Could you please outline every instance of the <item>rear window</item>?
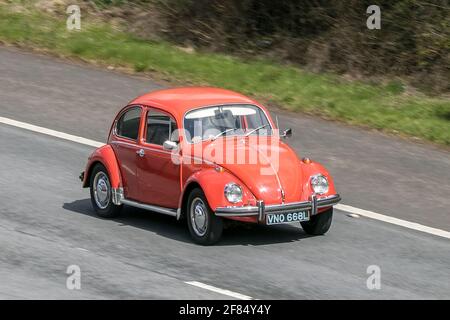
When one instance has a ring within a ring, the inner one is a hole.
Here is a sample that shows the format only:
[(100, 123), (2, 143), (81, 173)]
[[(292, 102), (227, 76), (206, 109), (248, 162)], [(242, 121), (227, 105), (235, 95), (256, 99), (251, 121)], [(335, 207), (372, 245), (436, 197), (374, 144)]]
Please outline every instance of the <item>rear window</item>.
[(141, 109), (140, 107), (134, 107), (125, 112), (119, 119), (117, 123), (116, 130), (116, 134), (119, 136), (135, 140), (139, 139), (138, 138), (139, 127), (140, 123)]

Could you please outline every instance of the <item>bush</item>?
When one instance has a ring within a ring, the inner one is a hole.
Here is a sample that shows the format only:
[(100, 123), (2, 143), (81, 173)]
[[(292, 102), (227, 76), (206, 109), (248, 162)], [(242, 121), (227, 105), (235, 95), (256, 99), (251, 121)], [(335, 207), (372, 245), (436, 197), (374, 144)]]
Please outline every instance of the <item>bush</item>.
[(297, 63), (318, 71), (328, 70), (341, 73), (360, 74), (365, 76), (390, 75), (399, 75), (413, 78), (412, 83), (429, 90), (450, 91), (450, 9), (446, 0), (402, 0), (398, 1), (382, 0), (377, 1), (382, 13), (382, 30), (369, 30), (366, 25), (366, 9), (374, 1), (356, 0), (347, 1), (295, 0), (159, 0), (157, 5), (167, 26), (166, 35), (169, 39), (181, 44), (240, 54), (261, 54), (283, 60)]

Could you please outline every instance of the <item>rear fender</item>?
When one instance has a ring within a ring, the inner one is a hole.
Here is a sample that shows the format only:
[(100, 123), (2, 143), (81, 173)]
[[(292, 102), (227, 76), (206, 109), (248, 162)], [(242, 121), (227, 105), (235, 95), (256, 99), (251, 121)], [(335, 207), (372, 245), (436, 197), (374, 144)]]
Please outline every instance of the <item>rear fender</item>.
[(122, 181), (119, 167), (116, 156), (111, 146), (108, 144), (98, 148), (89, 156), (87, 165), (84, 173), (83, 182), (83, 188), (89, 187), (90, 179), (90, 175), (93, 168), (97, 163), (101, 163), (107, 170), (109, 175), (111, 186), (114, 190), (122, 186)]

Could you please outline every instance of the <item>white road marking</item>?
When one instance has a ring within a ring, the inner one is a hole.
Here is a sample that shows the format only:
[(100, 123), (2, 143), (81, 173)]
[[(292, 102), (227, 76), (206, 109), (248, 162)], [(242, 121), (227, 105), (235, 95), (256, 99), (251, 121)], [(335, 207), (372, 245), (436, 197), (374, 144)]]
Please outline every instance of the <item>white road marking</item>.
[(194, 286), (198, 287), (211, 291), (239, 299), (242, 300), (253, 300), (253, 298), (252, 297), (237, 293), (232, 291), (226, 290), (212, 286), (200, 282), (194, 281), (188, 281), (184, 283)]
[[(450, 239), (450, 232), (443, 230), (426, 226), (416, 223), (392, 217), (342, 204), (338, 204), (334, 207), (338, 210), (354, 214), (400, 226), (410, 229)], [(40, 133), (59, 138), (82, 144), (95, 147), (99, 147), (104, 145), (104, 143), (76, 136), (53, 130), (14, 120), (8, 118), (0, 117), (0, 122), (9, 125)]]
[(338, 204), (334, 206), (337, 210), (348, 212), (369, 218), (400, 226), (410, 229), (423, 232), (434, 235), (450, 239), (450, 232), (439, 229), (426, 226), (416, 223), (408, 221), (377, 213), (365, 210), (342, 204)]
[(14, 120), (8, 118), (0, 117), (0, 123), (2, 123), (13, 126), (28, 130), (39, 133), (67, 140), (78, 143), (95, 147), (99, 147), (105, 144), (103, 143), (81, 137), (73, 135), (68, 134), (61, 132), (30, 124)]

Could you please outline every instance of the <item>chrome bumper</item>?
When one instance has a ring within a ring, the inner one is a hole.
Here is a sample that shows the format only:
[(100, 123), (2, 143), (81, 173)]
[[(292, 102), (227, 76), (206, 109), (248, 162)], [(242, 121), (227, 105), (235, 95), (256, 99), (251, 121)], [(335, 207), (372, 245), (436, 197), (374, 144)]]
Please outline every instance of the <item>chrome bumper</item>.
[(332, 206), (338, 203), (341, 199), (340, 195), (337, 194), (318, 199), (316, 195), (311, 196), (309, 201), (290, 203), (275, 205), (269, 205), (265, 206), (263, 201), (257, 201), (257, 206), (228, 207), (220, 207), (216, 209), (215, 213), (217, 216), (228, 217), (239, 217), (258, 216), (258, 221), (263, 221), (265, 214), (272, 213), (289, 213), (308, 210), (311, 210), (311, 215), (317, 215), (318, 209)]

